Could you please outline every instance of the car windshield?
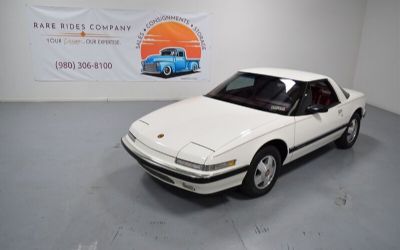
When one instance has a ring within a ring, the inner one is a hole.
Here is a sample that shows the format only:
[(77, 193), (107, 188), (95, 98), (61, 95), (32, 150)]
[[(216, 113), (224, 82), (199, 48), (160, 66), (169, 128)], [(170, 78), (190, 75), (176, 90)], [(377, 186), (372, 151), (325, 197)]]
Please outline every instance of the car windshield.
[(165, 56), (174, 56), (175, 54), (175, 50), (168, 49), (170, 50), (165, 50), (161, 51), (161, 55), (163, 56), (167, 55)]
[(290, 79), (270, 76), (250, 73), (245, 73), (239, 72), (232, 77), (221, 84), (205, 96), (212, 98), (240, 105), (260, 110), (285, 115), (294, 115), (299, 105), (300, 100), (305, 87), (306, 83)]

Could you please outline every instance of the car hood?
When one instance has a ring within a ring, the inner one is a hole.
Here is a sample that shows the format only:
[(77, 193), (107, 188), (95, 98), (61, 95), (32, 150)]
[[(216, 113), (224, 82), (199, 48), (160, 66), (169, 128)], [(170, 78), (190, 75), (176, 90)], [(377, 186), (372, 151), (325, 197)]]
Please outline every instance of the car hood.
[(235, 139), (250, 132), (253, 129), (279, 119), (280, 115), (275, 114), (253, 109), (202, 96), (184, 100), (170, 105), (155, 111), (143, 117), (131, 125), (130, 131), (141, 141), (148, 146), (156, 150), (175, 157), (185, 147), (189, 147), (192, 152), (195, 151), (193, 144), (199, 146), (198, 151), (204, 151), (205, 148), (211, 153)]
[(172, 62), (173, 61), (173, 57), (171, 56), (151, 55), (153, 56), (149, 56), (145, 61), (145, 63), (153, 63), (157, 62), (166, 61)]

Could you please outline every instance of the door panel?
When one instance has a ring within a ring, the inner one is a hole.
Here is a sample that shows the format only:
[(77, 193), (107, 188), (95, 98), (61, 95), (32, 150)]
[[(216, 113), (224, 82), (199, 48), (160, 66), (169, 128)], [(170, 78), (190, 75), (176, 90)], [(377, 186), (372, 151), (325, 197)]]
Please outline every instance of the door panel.
[(181, 71), (185, 69), (186, 67), (186, 60), (184, 52), (180, 51), (179, 51), (176, 57), (175, 68), (176, 66), (176, 71)]
[(295, 117), (296, 124), (295, 127), (295, 147), (291, 150), (293, 154), (292, 157), (293, 160), (302, 156), (326, 144), (339, 137), (343, 132), (345, 128), (345, 122), (341, 119), (341, 115), (339, 111), (341, 108), (337, 106), (331, 108), (325, 113), (320, 113)]
[[(303, 100), (304, 105), (306, 106), (318, 104), (327, 107), (329, 111), (313, 114), (307, 114), (305, 113), (295, 117), (296, 124), (295, 127), (295, 146), (291, 150), (293, 160), (302, 156), (330, 142), (339, 137), (343, 132), (347, 123), (343, 115), (343, 109), (337, 97), (335, 92), (330, 84), (326, 79), (315, 81), (307, 84), (306, 91)], [(303, 112), (306, 112), (306, 107), (303, 107)]]

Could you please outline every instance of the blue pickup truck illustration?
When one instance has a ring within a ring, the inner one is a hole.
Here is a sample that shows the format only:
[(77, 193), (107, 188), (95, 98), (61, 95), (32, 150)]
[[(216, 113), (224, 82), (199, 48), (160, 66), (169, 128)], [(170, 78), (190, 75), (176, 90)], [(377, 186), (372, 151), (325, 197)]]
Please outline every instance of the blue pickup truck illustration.
[(199, 64), (200, 60), (198, 59), (188, 59), (186, 56), (186, 51), (182, 48), (165, 48), (161, 50), (159, 55), (151, 55), (141, 62), (142, 64), (142, 73), (152, 74), (156, 74), (165, 77), (169, 77), (177, 73), (192, 72), (196, 72), (200, 68)]

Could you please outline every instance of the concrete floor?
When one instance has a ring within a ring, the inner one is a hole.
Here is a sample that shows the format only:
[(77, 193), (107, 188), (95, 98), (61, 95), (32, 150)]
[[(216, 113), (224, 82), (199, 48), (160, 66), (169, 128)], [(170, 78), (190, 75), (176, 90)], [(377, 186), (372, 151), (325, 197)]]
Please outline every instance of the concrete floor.
[(53, 249), (74, 249), (84, 250), (107, 249), (230, 249), (307, 249), (400, 249), (400, 149), (400, 117), (370, 106), (357, 143), (352, 149), (343, 151), (329, 145), (289, 165), (271, 192), (266, 196), (255, 199), (248, 199), (237, 190), (230, 190), (211, 196), (199, 196), (179, 190), (156, 181), (146, 174), (120, 145), (120, 139), (132, 121), (169, 102), (123, 102), (117, 103), (0, 103), (0, 250)]

